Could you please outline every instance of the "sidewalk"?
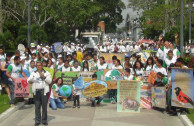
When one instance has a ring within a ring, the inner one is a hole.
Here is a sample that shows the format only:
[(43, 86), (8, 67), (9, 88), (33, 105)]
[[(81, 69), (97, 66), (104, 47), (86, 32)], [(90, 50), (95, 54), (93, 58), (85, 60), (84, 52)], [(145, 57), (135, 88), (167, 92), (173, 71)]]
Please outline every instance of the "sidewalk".
[[(141, 109), (141, 113), (122, 113), (116, 112), (116, 104), (104, 103), (99, 107), (94, 108), (90, 107), (90, 103), (82, 103), (80, 109), (76, 108), (75, 109), (71, 108), (72, 104), (72, 102), (68, 102), (65, 109), (61, 110), (61, 109), (54, 111), (50, 109), (52, 108), (48, 108), (48, 121), (49, 126), (78, 126), (76, 125), (83, 126), (119, 126), (117, 125), (124, 126), (183, 126), (182, 122), (181, 122), (177, 116), (169, 116), (169, 115), (155, 110), (151, 110)], [(30, 105), (32, 106), (25, 106), (17, 111), (8, 118), (4, 120), (4, 121), (0, 123), (0, 126), (13, 126), (11, 125), (20, 126), (33, 126), (34, 124), (34, 105)]]

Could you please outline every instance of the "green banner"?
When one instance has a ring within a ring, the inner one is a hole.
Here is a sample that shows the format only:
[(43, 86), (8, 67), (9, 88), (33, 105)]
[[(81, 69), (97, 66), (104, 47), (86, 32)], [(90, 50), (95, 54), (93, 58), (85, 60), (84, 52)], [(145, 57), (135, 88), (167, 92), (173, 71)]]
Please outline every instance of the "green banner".
[(77, 77), (78, 79), (78, 72), (57, 72), (56, 74), (56, 78), (61, 77), (63, 78), (63, 84), (68, 85), (72, 85), (72, 78), (73, 78)]
[(51, 78), (53, 78), (54, 74), (54, 69), (52, 69), (47, 67), (42, 68), (46, 71), (47, 71), (51, 74)]
[(117, 112), (140, 112), (140, 88), (141, 86), (140, 81), (118, 81), (117, 88)]

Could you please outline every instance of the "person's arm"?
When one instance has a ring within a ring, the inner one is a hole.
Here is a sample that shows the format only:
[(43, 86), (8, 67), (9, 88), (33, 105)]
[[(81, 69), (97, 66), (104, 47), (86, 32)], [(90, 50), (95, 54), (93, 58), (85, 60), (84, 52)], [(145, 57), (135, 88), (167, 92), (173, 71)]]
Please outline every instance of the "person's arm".
[(53, 93), (54, 96), (60, 98), (64, 97), (63, 96), (59, 96), (58, 93), (57, 95), (55, 89), (52, 89)]
[(165, 91), (167, 92), (168, 91), (172, 88), (172, 81), (170, 81), (170, 83), (168, 87)]
[(5, 69), (6, 62), (3, 62), (1, 69), (1, 71), (7, 71), (6, 67)]
[(178, 44), (178, 34), (175, 34), (175, 45), (177, 48)]
[(42, 59), (44, 59), (45, 58), (40, 51), (39, 49), (39, 54)]

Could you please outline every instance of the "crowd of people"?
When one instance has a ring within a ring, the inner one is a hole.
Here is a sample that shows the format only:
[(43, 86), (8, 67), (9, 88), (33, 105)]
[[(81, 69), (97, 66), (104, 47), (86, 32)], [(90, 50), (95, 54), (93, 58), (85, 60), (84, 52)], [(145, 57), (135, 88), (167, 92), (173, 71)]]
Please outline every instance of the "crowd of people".
[[(171, 68), (174, 67), (184, 68), (188, 68), (184, 63), (184, 62), (177, 47), (178, 45), (177, 35), (175, 35), (175, 44), (171, 43), (160, 36), (157, 44), (152, 45), (148, 45), (142, 44), (138, 46), (136, 43), (124, 45), (120, 42), (113, 44), (103, 45), (97, 45), (97, 47), (91, 51), (87, 49), (84, 45), (80, 44), (68, 43), (64, 43), (62, 52), (57, 54), (54, 49), (53, 45), (49, 46), (37, 45), (31, 42), (30, 48), (26, 48), (23, 54), (18, 50), (15, 51), (14, 55), (6, 54), (3, 49), (3, 46), (0, 46), (1, 76), (1, 81), (2, 87), (5, 87), (6, 92), (10, 100), (10, 106), (14, 108), (14, 79), (21, 77), (28, 77), (28, 83), (30, 84), (37, 83), (32, 88), (34, 95), (36, 109), (37, 115), (35, 120), (38, 125), (40, 122), (40, 105), (46, 106), (49, 99), (49, 103), (53, 110), (59, 108), (63, 109), (64, 105), (60, 99), (64, 97), (59, 94), (60, 86), (64, 83), (62, 78), (51, 79), (51, 75), (42, 68), (47, 67), (55, 70), (55, 72), (63, 72), (76, 71), (74, 72), (82, 71), (86, 72), (90, 71), (94, 72), (101, 71), (105, 69), (123, 69), (124, 73), (124, 80), (134, 80), (139, 76), (142, 80), (143, 71), (153, 71), (158, 74), (155, 80), (154, 87), (162, 86), (166, 86), (166, 92), (171, 91), (172, 84), (171, 77)], [(107, 63), (104, 57), (99, 55), (102, 53), (120, 53), (126, 56), (124, 62), (120, 61), (117, 56), (112, 56), (112, 63)], [(72, 93), (74, 101), (73, 108), (76, 108), (76, 100), (77, 102), (77, 107), (80, 109), (80, 105), (79, 98), (81, 94), (81, 90), (77, 89), (74, 85)], [(147, 50), (156, 51), (156, 54), (148, 57), (146, 62), (142, 62), (142, 58), (141, 57), (143, 50)], [(92, 106), (95, 106), (95, 100), (98, 99), (97, 105), (100, 105), (100, 101), (102, 100), (102, 96), (97, 98), (91, 98)], [(46, 113), (46, 109), (44, 106), (43, 111), (43, 123), (47, 123)], [(49, 86), (52, 82), (50, 98), (48, 99)], [(92, 76), (93, 80), (97, 79), (97, 75), (95, 74)], [(90, 60), (94, 62), (94, 65), (90, 66), (89, 64)], [(25, 71), (26, 70), (31, 74), (27, 75)], [(170, 103), (167, 104), (170, 106)]]

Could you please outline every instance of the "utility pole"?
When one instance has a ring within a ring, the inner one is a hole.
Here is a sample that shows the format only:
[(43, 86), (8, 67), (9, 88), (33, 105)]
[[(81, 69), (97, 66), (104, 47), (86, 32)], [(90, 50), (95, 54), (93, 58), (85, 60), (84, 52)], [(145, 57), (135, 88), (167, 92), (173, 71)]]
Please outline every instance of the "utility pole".
[(30, 5), (31, 1), (29, 0), (28, 1), (28, 47), (30, 47), (31, 39), (31, 6)]
[(183, 45), (184, 39), (184, 25), (183, 16), (183, 12), (184, 0), (181, 0), (181, 23), (180, 32), (181, 36), (180, 37), (180, 45), (181, 57), (183, 57), (184, 50), (183, 49), (184, 43)]

